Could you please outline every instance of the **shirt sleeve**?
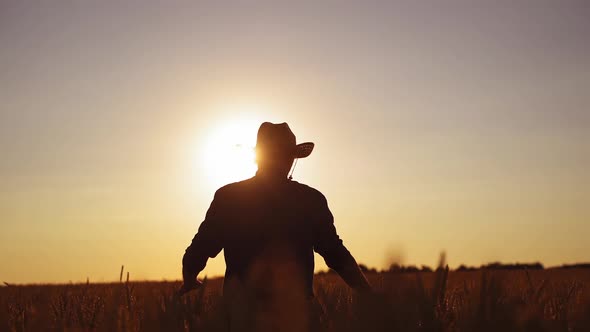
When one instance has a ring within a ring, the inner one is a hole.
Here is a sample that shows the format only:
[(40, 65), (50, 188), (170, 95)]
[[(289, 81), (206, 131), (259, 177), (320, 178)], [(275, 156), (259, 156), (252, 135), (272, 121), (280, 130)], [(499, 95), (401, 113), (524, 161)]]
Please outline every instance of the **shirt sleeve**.
[(222, 220), (220, 212), (222, 200), (218, 191), (217, 191), (204, 219), (199, 228), (190, 245), (186, 250), (182, 260), (183, 266), (183, 277), (185, 281), (195, 279), (199, 272), (203, 270), (209, 258), (215, 258), (223, 248), (222, 235)]
[(355, 259), (344, 245), (337, 233), (334, 223), (334, 219), (332, 214), (328, 207), (327, 201), (321, 193), (314, 205), (314, 250), (323, 257), (327, 265), (339, 274), (350, 287), (357, 289), (366, 289), (370, 288), (368, 282), (359, 267)]

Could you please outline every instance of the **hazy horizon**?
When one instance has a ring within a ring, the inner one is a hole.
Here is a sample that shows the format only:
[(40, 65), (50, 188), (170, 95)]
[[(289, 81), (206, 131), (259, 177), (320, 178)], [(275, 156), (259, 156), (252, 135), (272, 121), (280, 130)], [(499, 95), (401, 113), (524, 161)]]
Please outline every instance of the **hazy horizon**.
[[(404, 2), (245, 3), (126, 1), (26, 3), (18, 1), (0, 2), (0, 235), (0, 280), (12, 283), (116, 280), (122, 264), (134, 279), (180, 279), (181, 259), (219, 186), (254, 175), (249, 151), (261, 121), (288, 122), (300, 142), (314, 141), (317, 147), (309, 158), (299, 161), (293, 178), (325, 193), (342, 239), (359, 262), (380, 269), (393, 259), (405, 264), (435, 265), (440, 251), (445, 250), (451, 267), (492, 262), (541, 262), (547, 266), (590, 261), (590, 195), (588, 170), (590, 165), (590, 5), (582, 1), (508, 1), (424, 3)], [(223, 275), (224, 265), (222, 254), (210, 262), (201, 276)], [(322, 259), (316, 256), (318, 269), (326, 269)]]

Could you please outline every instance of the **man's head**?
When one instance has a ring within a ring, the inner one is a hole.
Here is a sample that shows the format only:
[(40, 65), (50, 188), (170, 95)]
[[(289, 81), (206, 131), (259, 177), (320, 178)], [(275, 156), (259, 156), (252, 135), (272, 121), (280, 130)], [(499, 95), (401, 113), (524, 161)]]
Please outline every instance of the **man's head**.
[(293, 163), (296, 158), (304, 158), (310, 155), (315, 144), (308, 142), (297, 145), (295, 136), (289, 127), (287, 123), (275, 124), (264, 122), (260, 127), (257, 135), (256, 154), (256, 159), (259, 169), (264, 172), (268, 171), (274, 173), (287, 175)]

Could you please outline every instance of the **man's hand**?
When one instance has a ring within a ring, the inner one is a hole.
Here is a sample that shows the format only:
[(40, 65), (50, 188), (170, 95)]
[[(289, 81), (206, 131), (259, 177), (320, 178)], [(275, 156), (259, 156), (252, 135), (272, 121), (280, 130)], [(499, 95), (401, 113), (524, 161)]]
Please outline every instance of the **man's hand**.
[(202, 283), (196, 279), (193, 280), (195, 281), (184, 281), (183, 285), (180, 288), (177, 292), (177, 296), (182, 296), (188, 293), (193, 290), (200, 288), (202, 285)]

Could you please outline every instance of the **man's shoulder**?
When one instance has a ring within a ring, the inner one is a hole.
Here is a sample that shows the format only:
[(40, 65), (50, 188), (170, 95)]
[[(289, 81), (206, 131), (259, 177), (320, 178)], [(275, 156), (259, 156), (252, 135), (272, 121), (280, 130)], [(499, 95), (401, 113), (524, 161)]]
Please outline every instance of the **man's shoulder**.
[[(238, 197), (242, 197), (260, 189), (254, 178), (244, 180), (232, 183), (223, 186), (216, 191), (215, 195), (217, 198)], [(294, 193), (301, 198), (309, 199), (320, 202), (326, 201), (325, 196), (317, 189), (305, 184), (294, 181), (289, 181), (287, 187), (291, 193)]]
[(253, 178), (252, 178), (240, 181), (231, 183), (223, 186), (218, 189), (215, 194), (217, 196), (222, 196), (237, 192), (239, 192), (251, 186), (253, 182)]
[(305, 195), (315, 199), (321, 200), (325, 200), (325, 196), (317, 189), (308, 185), (294, 181), (290, 181), (290, 184), (299, 192), (300, 192)]

